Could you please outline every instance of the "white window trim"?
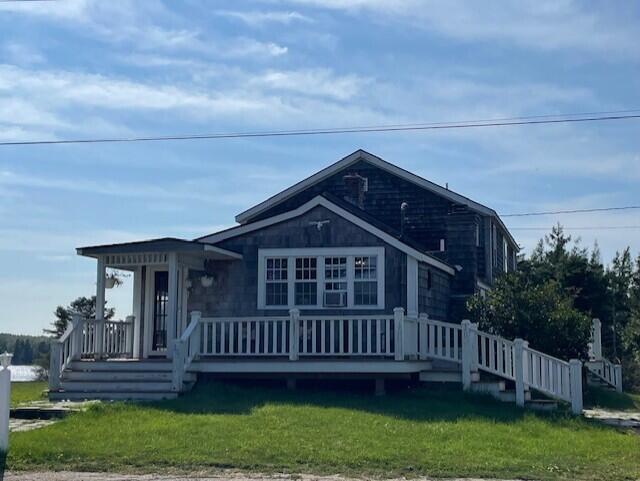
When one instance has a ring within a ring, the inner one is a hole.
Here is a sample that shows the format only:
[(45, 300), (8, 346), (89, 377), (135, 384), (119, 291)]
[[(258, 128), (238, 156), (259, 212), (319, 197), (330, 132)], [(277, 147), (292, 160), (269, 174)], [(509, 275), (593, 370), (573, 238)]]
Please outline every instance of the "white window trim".
[[(258, 293), (257, 304), (259, 310), (280, 310), (293, 308), (331, 310), (342, 309), (359, 310), (384, 309), (385, 305), (385, 247), (348, 247), (344, 248), (305, 248), (283, 249), (258, 249)], [(323, 300), (325, 274), (324, 267), (324, 257), (336, 257), (338, 256), (347, 257), (347, 306), (339, 308), (331, 307), (325, 307)], [(377, 305), (370, 305), (364, 306), (354, 305), (354, 257), (361, 256), (377, 256)], [(288, 306), (266, 306), (266, 261), (267, 257), (285, 257), (289, 259), (287, 264), (288, 272)], [(317, 257), (317, 301), (315, 305), (298, 306), (294, 304), (295, 300), (295, 257)]]

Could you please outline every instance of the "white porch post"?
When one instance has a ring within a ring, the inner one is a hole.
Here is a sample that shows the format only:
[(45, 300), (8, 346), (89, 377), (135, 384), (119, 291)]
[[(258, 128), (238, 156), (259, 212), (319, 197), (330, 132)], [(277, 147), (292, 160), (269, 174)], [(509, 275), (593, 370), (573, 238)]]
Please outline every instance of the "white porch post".
[(474, 353), (473, 343), (476, 342), (474, 334), (471, 328), (472, 324), (470, 320), (466, 319), (461, 322), (462, 330), (462, 354), (461, 358), (462, 364), (462, 380), (463, 388), (465, 391), (470, 389), (471, 383), (472, 371), (473, 351)]
[(615, 382), (615, 388), (617, 392), (621, 393), (623, 389), (622, 388), (622, 365), (618, 364), (614, 366)]
[(144, 294), (142, 291), (142, 267), (137, 267), (133, 272), (133, 307), (132, 312), (134, 317), (133, 340), (133, 345), (132, 356), (135, 360), (141, 358), (142, 354), (140, 350), (141, 322), (142, 318), (141, 313), (141, 305)]
[(404, 360), (405, 355), (404, 350), (404, 308), (400, 307), (393, 308), (394, 318), (394, 324), (395, 344), (394, 348), (395, 352), (395, 360)]
[(96, 294), (96, 307), (95, 312), (96, 316), (95, 335), (95, 358), (99, 359), (103, 357), (104, 347), (104, 319), (105, 297), (105, 286), (106, 266), (104, 257), (100, 256), (97, 260), (97, 271)]
[(83, 326), (84, 320), (80, 314), (74, 313), (72, 316), (72, 322), (73, 328), (71, 341), (72, 359), (75, 360), (79, 360), (82, 355), (83, 331)]
[(529, 343), (520, 338), (514, 340), (514, 361), (515, 377), (516, 399), (516, 404), (521, 407), (523, 407), (525, 403), (525, 368), (526, 364), (525, 355), (525, 350)]
[(167, 309), (168, 313), (167, 322), (167, 357), (172, 359), (174, 352), (174, 346), (177, 330), (177, 314), (178, 278), (177, 254), (173, 252), (168, 254), (168, 294)]
[(295, 308), (289, 310), (290, 318), (289, 334), (290, 338), (290, 347), (289, 358), (292, 362), (298, 360), (299, 356), (298, 352), (299, 342), (299, 321), (300, 313), (299, 309)]
[(570, 379), (571, 399), (572, 413), (578, 415), (582, 413), (583, 405), (582, 378), (582, 362), (579, 360), (573, 359), (569, 361), (570, 367)]
[(8, 449), (9, 424), (10, 410), (10, 397), (11, 387), (9, 366), (11, 362), (12, 355), (6, 352), (4, 354), (0, 354), (0, 435), (0, 452), (6, 453)]

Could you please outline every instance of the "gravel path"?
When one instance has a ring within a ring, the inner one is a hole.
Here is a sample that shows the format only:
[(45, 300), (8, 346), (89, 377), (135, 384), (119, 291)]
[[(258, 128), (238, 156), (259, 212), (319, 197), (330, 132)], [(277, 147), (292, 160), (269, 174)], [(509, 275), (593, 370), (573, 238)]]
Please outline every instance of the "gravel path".
[[(188, 476), (146, 475), (126, 475), (106, 473), (49, 472), (38, 472), (14, 473), (8, 472), (3, 477), (0, 473), (0, 481), (365, 481), (372, 478), (355, 479), (338, 476), (285, 475), (273, 475), (251, 474), (232, 472), (226, 472), (216, 475), (211, 474), (199, 476), (195, 475)], [(484, 481), (479, 478), (450, 478), (446, 481)], [(433, 478), (415, 478), (415, 481), (433, 481)], [(387, 481), (407, 481), (403, 478), (384, 480)], [(492, 480), (496, 481), (517, 481), (515, 480)]]

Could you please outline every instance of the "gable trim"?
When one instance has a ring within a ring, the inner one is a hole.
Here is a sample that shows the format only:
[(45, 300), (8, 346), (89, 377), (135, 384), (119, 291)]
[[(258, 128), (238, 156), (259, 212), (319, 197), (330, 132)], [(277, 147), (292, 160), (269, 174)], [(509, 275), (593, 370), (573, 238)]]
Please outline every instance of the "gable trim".
[(217, 233), (197, 239), (200, 242), (215, 243), (282, 222), (299, 216), (318, 206), (322, 206), (394, 247), (412, 257), (444, 271), (451, 275), (455, 275), (455, 270), (445, 263), (413, 248), (357, 216), (338, 206), (322, 196), (317, 196), (293, 210), (251, 223), (245, 224)]

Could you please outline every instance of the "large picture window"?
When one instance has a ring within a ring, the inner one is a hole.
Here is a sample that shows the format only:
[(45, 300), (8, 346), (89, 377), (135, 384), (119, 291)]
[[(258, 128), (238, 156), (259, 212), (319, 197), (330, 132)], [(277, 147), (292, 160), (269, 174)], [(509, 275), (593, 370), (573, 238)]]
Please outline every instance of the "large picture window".
[(360, 309), (384, 309), (384, 248), (380, 247), (344, 248), (286, 249), (259, 249), (258, 296), (258, 308), (265, 309), (289, 308), (324, 309), (349, 308)]

